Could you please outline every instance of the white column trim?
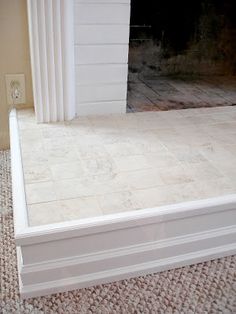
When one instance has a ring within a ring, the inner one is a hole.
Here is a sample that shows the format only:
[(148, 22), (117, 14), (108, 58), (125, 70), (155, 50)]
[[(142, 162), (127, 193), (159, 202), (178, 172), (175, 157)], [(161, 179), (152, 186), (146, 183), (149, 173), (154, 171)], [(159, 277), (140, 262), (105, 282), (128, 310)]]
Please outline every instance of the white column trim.
[(40, 122), (49, 122), (69, 120), (75, 117), (75, 85), (74, 46), (74, 33), (73, 12), (74, 0), (59, 0), (55, 1), (47, 0), (27, 0), (28, 8), (28, 17), (30, 44), (31, 60), (34, 98), (34, 103), (37, 121)]

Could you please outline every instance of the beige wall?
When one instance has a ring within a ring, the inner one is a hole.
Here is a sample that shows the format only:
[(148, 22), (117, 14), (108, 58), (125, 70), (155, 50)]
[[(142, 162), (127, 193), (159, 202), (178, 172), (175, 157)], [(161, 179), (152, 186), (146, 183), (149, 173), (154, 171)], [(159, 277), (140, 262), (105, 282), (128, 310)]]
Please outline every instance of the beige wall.
[(5, 83), (5, 74), (25, 73), (26, 82), (26, 106), (32, 106), (33, 104), (31, 75), (30, 63), (29, 46), (27, 22), (27, 11), (26, 0), (0, 0), (0, 149), (4, 149), (9, 147), (8, 115), (9, 106), (7, 105)]

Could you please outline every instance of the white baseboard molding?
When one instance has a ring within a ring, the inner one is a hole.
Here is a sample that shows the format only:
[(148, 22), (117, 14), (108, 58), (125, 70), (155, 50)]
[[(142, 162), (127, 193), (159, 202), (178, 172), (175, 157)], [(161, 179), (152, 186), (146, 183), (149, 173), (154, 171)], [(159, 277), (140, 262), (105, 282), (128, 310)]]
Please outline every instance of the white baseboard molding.
[(125, 100), (114, 100), (112, 101), (107, 101), (93, 102), (81, 103), (77, 103), (77, 116), (102, 115), (111, 114), (122, 114), (126, 113), (126, 109), (127, 101)]
[(29, 227), (27, 219), (27, 210), (24, 193), (24, 183), (16, 113), (13, 111), (10, 117), (10, 124), (12, 163), (12, 173), (15, 237), (17, 247), (18, 267), (20, 290), (22, 297), (26, 298), (95, 285), (147, 274), (205, 261), (229, 255), (236, 254), (236, 195), (227, 195), (209, 199), (116, 214), (48, 225), (33, 227)]

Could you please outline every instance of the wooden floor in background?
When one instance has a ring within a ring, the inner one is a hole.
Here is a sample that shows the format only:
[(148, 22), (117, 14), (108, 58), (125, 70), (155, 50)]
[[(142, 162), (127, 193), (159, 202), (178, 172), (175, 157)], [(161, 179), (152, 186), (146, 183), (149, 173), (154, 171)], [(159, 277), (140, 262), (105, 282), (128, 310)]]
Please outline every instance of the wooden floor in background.
[(225, 106), (236, 105), (236, 77), (201, 77), (195, 78), (187, 76), (175, 77), (168, 77), (154, 76), (152, 75), (146, 76), (134, 73), (129, 73), (128, 92), (128, 99), (127, 112), (159, 111), (175, 109), (196, 108), (206, 107)]

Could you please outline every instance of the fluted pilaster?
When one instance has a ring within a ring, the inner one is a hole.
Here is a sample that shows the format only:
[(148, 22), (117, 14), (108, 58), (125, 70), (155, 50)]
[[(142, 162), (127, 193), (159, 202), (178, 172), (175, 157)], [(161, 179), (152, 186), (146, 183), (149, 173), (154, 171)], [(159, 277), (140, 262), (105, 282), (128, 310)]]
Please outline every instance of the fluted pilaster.
[(70, 120), (75, 116), (75, 81), (74, 72), (75, 68), (74, 61), (74, 39), (73, 8), (73, 0), (28, 0), (28, 16), (32, 73), (34, 97), (34, 102), (37, 120), (39, 122), (48, 122)]

